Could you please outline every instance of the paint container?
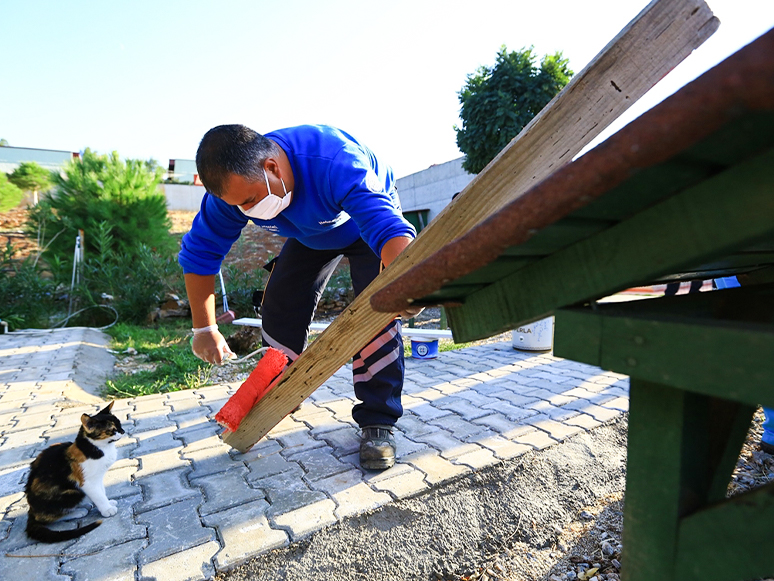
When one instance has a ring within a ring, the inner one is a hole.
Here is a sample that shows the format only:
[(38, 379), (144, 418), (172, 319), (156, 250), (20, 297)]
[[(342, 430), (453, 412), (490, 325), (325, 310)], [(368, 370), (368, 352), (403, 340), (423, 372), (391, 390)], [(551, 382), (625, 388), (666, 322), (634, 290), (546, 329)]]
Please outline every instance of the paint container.
[(512, 344), (514, 349), (529, 351), (550, 351), (553, 347), (554, 317), (549, 317), (529, 324), (521, 326), (512, 331)]
[(411, 339), (411, 344), (412, 358), (424, 360), (437, 358), (439, 353), (438, 344), (438, 339)]

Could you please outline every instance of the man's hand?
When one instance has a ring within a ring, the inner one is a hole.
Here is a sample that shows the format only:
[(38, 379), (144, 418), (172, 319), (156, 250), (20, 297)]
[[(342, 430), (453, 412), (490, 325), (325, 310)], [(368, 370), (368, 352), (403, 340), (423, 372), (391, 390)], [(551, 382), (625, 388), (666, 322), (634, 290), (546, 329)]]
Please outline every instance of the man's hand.
[(213, 330), (209, 332), (194, 334), (192, 345), (192, 351), (197, 357), (206, 362), (219, 365), (225, 360), (236, 356), (231, 350), (222, 334), (217, 330)]

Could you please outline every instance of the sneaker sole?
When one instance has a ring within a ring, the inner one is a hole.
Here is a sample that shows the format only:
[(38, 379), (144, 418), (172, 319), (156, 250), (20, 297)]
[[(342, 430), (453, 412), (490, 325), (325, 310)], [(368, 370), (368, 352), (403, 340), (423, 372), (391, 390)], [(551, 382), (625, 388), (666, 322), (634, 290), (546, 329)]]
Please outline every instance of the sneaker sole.
[(384, 458), (384, 459), (364, 461), (360, 462), (362, 468), (369, 470), (384, 470), (392, 467), (395, 463), (395, 458)]

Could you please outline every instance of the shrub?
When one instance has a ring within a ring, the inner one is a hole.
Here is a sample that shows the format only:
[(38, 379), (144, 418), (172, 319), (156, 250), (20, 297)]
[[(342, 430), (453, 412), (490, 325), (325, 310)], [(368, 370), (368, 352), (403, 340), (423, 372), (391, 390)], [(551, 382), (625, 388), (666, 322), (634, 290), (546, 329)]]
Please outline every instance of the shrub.
[(24, 194), (22, 190), (8, 180), (8, 176), (4, 172), (0, 172), (0, 212), (5, 212), (18, 206), (22, 199)]
[(57, 300), (57, 291), (58, 285), (56, 279), (46, 272), (33, 256), (29, 256), (23, 260), (13, 260), (14, 248), (9, 242), (0, 255), (0, 319), (9, 323), (12, 329), (27, 328), (49, 328), (51, 316), (62, 308), (63, 303)]
[(167, 213), (165, 196), (157, 188), (164, 173), (162, 169), (140, 160), (121, 161), (115, 151), (110, 156), (98, 155), (87, 148), (80, 160), (74, 160), (65, 166), (64, 175), (52, 174), (55, 190), (31, 210), (27, 226), (28, 233), (39, 236), (40, 244), (46, 248), (43, 257), (50, 262), (56, 259), (66, 264), (72, 264), (73, 249), (78, 230), (84, 230), (85, 255), (98, 251), (95, 239), (101, 223), (109, 224), (111, 229), (111, 251), (128, 263), (144, 252), (143, 245), (159, 252), (175, 250), (175, 240), (169, 233), (170, 222)]

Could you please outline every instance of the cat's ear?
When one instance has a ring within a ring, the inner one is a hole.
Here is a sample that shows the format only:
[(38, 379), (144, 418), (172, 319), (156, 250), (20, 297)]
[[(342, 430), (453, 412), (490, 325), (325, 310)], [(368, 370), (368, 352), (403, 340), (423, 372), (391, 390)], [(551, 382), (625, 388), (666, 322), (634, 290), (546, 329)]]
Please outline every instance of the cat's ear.
[(113, 406), (115, 402), (115, 400), (114, 400), (110, 402), (108, 406), (103, 409), (100, 413), (101, 414), (110, 414)]
[(91, 419), (92, 418), (88, 415), (84, 413), (81, 417), (81, 422), (84, 428), (89, 428), (88, 424)]

